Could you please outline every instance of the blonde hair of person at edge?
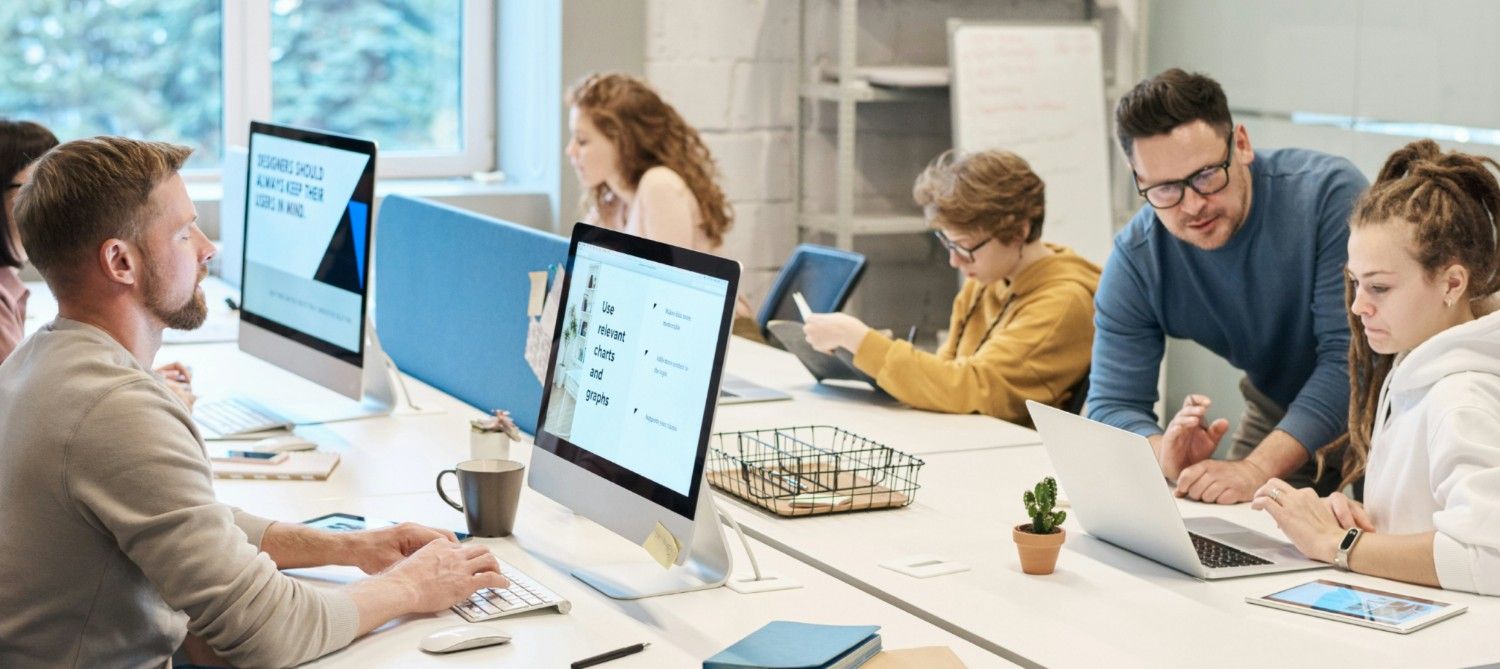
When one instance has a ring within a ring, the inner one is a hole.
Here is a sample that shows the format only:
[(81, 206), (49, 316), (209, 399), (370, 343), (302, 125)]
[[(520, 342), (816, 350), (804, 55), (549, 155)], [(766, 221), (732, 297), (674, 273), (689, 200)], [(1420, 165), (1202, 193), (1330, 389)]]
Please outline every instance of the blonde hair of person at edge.
[(945, 152), (917, 177), (912, 194), (945, 251), (949, 265), (963, 273), (965, 282), (954, 300), (948, 337), (934, 355), (874, 330), (856, 317), (843, 313), (811, 314), (804, 327), (810, 346), (827, 353), (841, 347), (853, 353), (855, 366), (874, 378), (882, 389), (914, 408), (955, 413), (981, 413), (1023, 425), (1031, 425), (1024, 401), (1033, 400), (1060, 407), (1066, 405), (1090, 367), (1095, 295), (1101, 270), (1066, 247), (1041, 241), (1045, 212), (1045, 185), (1024, 159), (1010, 152), (994, 150), (963, 155)]
[[(650, 86), (638, 79), (621, 73), (597, 73), (584, 77), (568, 90), (570, 138), (565, 153), (584, 191), (581, 205), (588, 223), (702, 252), (718, 254), (733, 220), (733, 212), (716, 180), (718, 172), (711, 154), (696, 130)], [(749, 305), (742, 296), (737, 300), (735, 333), (760, 338)]]
[[(21, 240), (15, 216), (17, 194), (30, 180), (36, 161), (60, 142), (48, 128), (35, 122), (0, 118), (0, 177), (5, 179), (5, 191), (0, 218), (0, 364), (21, 344), (30, 292), (20, 278), (20, 271), (29, 259)], [(154, 371), (176, 396), (191, 409), (196, 399), (191, 386), (192, 370), (178, 361), (159, 366)]]
[(1338, 492), (1321, 499), (1310, 489), (1295, 489), (1274, 478), (1258, 490), (1252, 506), (1266, 511), (1304, 554), (1357, 572), (1419, 584), (1491, 595), (1500, 594), (1500, 372), (1500, 313), (1493, 313), (1493, 300), (1500, 287), (1500, 229), (1500, 184), (1489, 168), (1500, 168), (1492, 159), (1455, 152), (1444, 154), (1432, 140), (1417, 141), (1395, 152), (1355, 207), (1350, 223), (1346, 284), (1351, 339), (1349, 357), (1350, 389), (1349, 432), (1318, 452), (1319, 465), (1334, 451), (1343, 451), (1341, 488), (1363, 481), (1363, 505)]

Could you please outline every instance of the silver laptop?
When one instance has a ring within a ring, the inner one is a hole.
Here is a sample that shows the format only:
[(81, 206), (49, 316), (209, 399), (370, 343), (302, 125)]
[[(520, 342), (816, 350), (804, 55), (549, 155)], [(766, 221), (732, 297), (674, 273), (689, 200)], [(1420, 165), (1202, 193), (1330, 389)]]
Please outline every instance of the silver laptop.
[(1027, 405), (1062, 486), (1081, 525), (1090, 535), (1201, 579), (1215, 579), (1329, 567), (1323, 563), (1306, 558), (1293, 545), (1220, 518), (1183, 518), (1145, 437), (1028, 400)]
[(778, 390), (761, 386), (735, 375), (724, 373), (721, 378), (719, 399), (718, 404), (724, 405), (792, 399), (788, 393)]

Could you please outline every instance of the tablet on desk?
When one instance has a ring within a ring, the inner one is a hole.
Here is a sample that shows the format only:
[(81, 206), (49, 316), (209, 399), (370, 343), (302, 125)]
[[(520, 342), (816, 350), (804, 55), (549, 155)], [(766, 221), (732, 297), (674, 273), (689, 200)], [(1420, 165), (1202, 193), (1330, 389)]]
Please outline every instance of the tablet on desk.
[(1467, 606), (1448, 603), (1372, 589), (1323, 579), (1319, 579), (1261, 597), (1246, 597), (1249, 603), (1405, 634), (1457, 615), (1465, 611)]
[[(395, 521), (381, 520), (372, 520), (368, 521), (362, 516), (344, 513), (332, 513), (304, 521), (303, 524), (320, 529), (332, 531), (348, 531), (363, 530), (370, 526), (380, 527), (399, 524)], [(464, 532), (454, 531), (455, 536), (461, 541), (467, 541), (471, 536)]]
[(853, 354), (842, 348), (831, 354), (818, 351), (807, 343), (802, 322), (771, 320), (767, 327), (771, 337), (779, 343), (783, 349), (793, 354), (814, 377), (820, 383), (830, 380), (845, 380), (865, 382), (878, 391), (880, 389), (874, 379), (857, 368), (853, 362)]

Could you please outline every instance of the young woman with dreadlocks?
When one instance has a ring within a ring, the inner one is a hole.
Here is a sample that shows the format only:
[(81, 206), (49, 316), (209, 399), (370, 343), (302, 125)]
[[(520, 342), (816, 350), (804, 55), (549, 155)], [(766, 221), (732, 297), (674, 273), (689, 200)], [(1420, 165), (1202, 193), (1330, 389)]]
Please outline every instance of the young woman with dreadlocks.
[(1363, 478), (1363, 506), (1338, 492), (1326, 498), (1273, 479), (1259, 490), (1252, 506), (1266, 510), (1303, 553), (1352, 571), (1419, 584), (1491, 595), (1500, 594), (1500, 433), (1500, 313), (1485, 314), (1484, 303), (1499, 291), (1500, 185), (1490, 167), (1500, 169), (1494, 160), (1456, 152), (1443, 153), (1434, 142), (1424, 139), (1400, 149), (1390, 157), (1374, 183), (1358, 202), (1351, 218), (1346, 283), (1350, 328), (1350, 431), (1318, 454), (1343, 450), (1342, 473), (1345, 487)]

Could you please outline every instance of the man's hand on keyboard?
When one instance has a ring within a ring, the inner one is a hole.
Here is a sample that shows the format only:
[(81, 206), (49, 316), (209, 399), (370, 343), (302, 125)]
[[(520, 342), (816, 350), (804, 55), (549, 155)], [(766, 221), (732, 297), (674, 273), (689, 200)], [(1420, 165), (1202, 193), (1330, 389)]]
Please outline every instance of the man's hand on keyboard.
[(457, 602), (466, 600), (476, 591), (483, 588), (505, 588), (510, 584), (499, 572), (499, 561), (485, 546), (461, 544), (444, 539), (435, 539), (379, 576), (376, 580), (390, 580), (403, 586), (412, 598), (412, 610), (416, 612), (434, 612), (443, 610)]
[(414, 523), (406, 522), (397, 525), (353, 532), (347, 535), (351, 546), (350, 563), (368, 574), (378, 574), (407, 558), (434, 540), (441, 539), (457, 543), (454, 533), (447, 530), (439, 530)]

